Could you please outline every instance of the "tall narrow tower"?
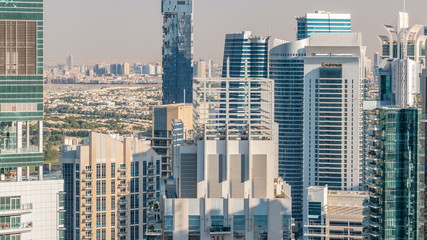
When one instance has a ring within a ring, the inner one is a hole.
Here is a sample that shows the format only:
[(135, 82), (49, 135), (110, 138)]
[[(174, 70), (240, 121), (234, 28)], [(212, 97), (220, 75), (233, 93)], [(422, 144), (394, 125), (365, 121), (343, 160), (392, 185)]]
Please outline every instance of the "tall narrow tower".
[(63, 190), (63, 181), (47, 179), (43, 171), (43, 41), (43, 31), (44, 27), (43, 16), (43, 0), (28, 0), (12, 1), (0, 1), (0, 143), (0, 234), (0, 239), (57, 239), (64, 236), (63, 227), (63, 212), (59, 208), (63, 206), (58, 199), (63, 199), (63, 195), (59, 196), (59, 191)]
[(163, 92), (163, 104), (182, 103), (186, 102), (191, 104), (192, 100), (192, 83), (193, 69), (192, 65), (193, 53), (193, 7), (192, 0), (162, 0), (163, 28), (163, 46), (162, 50), (163, 60), (163, 84), (162, 88)]

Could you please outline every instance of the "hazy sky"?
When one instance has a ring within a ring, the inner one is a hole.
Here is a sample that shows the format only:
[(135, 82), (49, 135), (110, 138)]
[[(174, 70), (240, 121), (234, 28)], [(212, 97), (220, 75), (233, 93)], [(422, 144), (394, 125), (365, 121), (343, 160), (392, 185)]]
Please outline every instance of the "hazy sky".
[[(161, 61), (162, 18), (160, 11), (160, 0), (45, 0), (45, 59), (48, 64), (65, 62), (65, 57), (68, 52), (73, 53), (76, 64), (100, 63)], [(222, 56), (225, 34), (250, 30), (257, 35), (270, 35), (287, 40), (295, 40), (296, 25), (295, 16), (300, 16), (307, 12), (319, 10), (352, 14), (353, 31), (362, 32), (369, 53), (379, 50), (379, 42), (376, 36), (385, 33), (381, 24), (393, 24), (397, 17), (397, 12), (403, 9), (403, 0), (193, 0), (195, 5), (195, 24), (194, 31), (195, 35), (194, 54), (195, 59), (201, 58), (219, 60)], [(410, 23), (427, 24), (427, 0), (407, 0), (407, 10), (410, 15)]]

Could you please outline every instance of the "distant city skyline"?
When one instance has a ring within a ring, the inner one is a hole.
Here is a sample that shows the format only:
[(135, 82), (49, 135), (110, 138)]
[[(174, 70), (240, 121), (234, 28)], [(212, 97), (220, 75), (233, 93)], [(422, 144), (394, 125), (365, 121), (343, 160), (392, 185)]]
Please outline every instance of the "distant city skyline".
[[(133, 62), (161, 62), (162, 27), (162, 17), (160, 11), (160, 1), (147, 1), (125, 0), (120, 1), (104, 0), (85, 1), (81, 0), (69, 1), (61, 1), (45, 0), (46, 64), (65, 63), (65, 56), (69, 53), (73, 55), (75, 64), (81, 64)], [(403, 10), (403, 0), (389, 0), (386, 5), (366, 0), (357, 1), (350, 1), (328, 0), (319, 2), (310, 0), (303, 0), (291, 6), (282, 0), (269, 0), (261, 5), (256, 0), (235, 0), (231, 2), (224, 0), (216, 0), (215, 4), (205, 1), (195, 1), (195, 40), (194, 59), (211, 59), (221, 63), (223, 51), (225, 33), (237, 33), (247, 30), (252, 31), (256, 35), (269, 35), (289, 41), (295, 40), (296, 28), (295, 16), (302, 16), (306, 13), (318, 10), (352, 14), (354, 32), (362, 32), (364, 45), (368, 46), (368, 56), (372, 59), (372, 53), (379, 50), (380, 46), (377, 35), (386, 33), (381, 24), (393, 24), (396, 19), (397, 12)], [(427, 19), (419, 6), (425, 4), (422, 0), (407, 1), (406, 11), (410, 14), (410, 23), (427, 24)]]

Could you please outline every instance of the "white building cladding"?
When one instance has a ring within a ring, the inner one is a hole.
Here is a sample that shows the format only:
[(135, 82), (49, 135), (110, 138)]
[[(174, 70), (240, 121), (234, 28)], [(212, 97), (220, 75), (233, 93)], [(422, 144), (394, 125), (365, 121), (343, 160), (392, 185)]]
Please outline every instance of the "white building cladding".
[(328, 185), (330, 190), (358, 190), (361, 185), (361, 178), (362, 120), (362, 99), (363, 95), (362, 86), (364, 78), (365, 58), (365, 49), (362, 45), (362, 38), (360, 33), (322, 34), (312, 34), (310, 45), (306, 47), (304, 95), (304, 188), (311, 186), (323, 186)]
[[(292, 223), (290, 188), (278, 176), (278, 156), (277, 129), (273, 119), (274, 113), (274, 85), (272, 80), (266, 79), (242, 78), (236, 79), (194, 79), (194, 123), (196, 147), (183, 146), (181, 153), (193, 157), (197, 164), (197, 171), (193, 171), (197, 176), (197, 198), (165, 199), (164, 234), (167, 239), (233, 239), (237, 238), (252, 239), (292, 239), (291, 229)], [(190, 182), (177, 180), (178, 189), (189, 189), (186, 185)], [(178, 172), (187, 172), (182, 165)], [(178, 173), (181, 178), (186, 176)], [(192, 149), (194, 155), (190, 155)]]
[(38, 181), (12, 182), (0, 184), (0, 220), (0, 239), (18, 239), (25, 240), (30, 239), (34, 240), (57, 239), (63, 239), (64, 221), (64, 209), (63, 180), (42, 180)]

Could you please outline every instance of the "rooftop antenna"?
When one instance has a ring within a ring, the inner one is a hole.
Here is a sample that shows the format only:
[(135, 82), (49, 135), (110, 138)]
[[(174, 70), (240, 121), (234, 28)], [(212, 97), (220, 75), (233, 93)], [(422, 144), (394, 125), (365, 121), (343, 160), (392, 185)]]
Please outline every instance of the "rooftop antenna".
[(404, 5), (403, 8), (403, 12), (406, 12), (406, 0), (403, 0)]
[(186, 89), (184, 89), (183, 92), (184, 96), (183, 94), (184, 98), (184, 104), (186, 104)]

